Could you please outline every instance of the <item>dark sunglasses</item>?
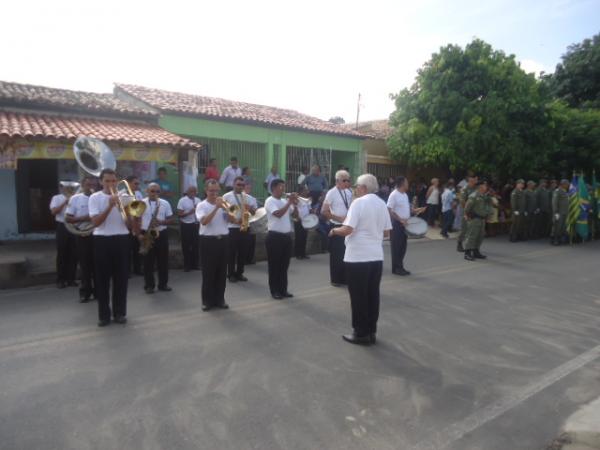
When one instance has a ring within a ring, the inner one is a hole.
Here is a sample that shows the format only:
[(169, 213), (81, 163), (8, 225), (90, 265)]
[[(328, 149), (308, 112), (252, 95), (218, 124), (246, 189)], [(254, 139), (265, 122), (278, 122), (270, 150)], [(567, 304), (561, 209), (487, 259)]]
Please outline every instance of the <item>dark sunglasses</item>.
[(346, 179), (344, 179), (340, 181), (345, 182), (349, 183), (351, 180), (347, 179)]
[(153, 193), (159, 193), (162, 191), (158, 190), (151, 190), (148, 192)]

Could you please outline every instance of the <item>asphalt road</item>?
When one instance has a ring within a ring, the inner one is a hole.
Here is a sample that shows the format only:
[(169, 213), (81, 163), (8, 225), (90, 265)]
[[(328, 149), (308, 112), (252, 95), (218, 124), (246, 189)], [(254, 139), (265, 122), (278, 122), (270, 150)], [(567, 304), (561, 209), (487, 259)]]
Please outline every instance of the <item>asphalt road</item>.
[(130, 282), (129, 325), (96, 328), (96, 304), (77, 304), (77, 289), (63, 290), (47, 287), (0, 292), (0, 449), (261, 449), (370, 449), (541, 450), (557, 435), (564, 420), (582, 405), (600, 396), (600, 323), (599, 242), (575, 247), (552, 247), (543, 242), (512, 244), (497, 238), (483, 244), (489, 260), (469, 264), (454, 249), (454, 240), (410, 244), (406, 265), (414, 274), (406, 279), (389, 274), (389, 257), (382, 284), (382, 306), (377, 346), (366, 348), (343, 343), (340, 334), (349, 331), (349, 302), (346, 290), (328, 286), (328, 255), (317, 255), (306, 261), (292, 261), (289, 285), (296, 298), (278, 302), (267, 297), (265, 263), (247, 268), (248, 283), (229, 284), (226, 293), (231, 311), (201, 312), (199, 273), (171, 272), (172, 294), (143, 295), (140, 277)]

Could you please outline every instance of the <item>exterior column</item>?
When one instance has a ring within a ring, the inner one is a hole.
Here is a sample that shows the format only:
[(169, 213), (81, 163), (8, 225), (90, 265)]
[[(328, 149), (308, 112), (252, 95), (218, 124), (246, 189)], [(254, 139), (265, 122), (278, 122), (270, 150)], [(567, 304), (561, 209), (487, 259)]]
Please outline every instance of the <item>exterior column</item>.
[(287, 170), (286, 163), (286, 144), (281, 142), (280, 147), (280, 152), (278, 161), (279, 163), (278, 171), (283, 180), (287, 179), (286, 178), (286, 168)]
[[(266, 169), (267, 173), (269, 172), (273, 164), (274, 158), (274, 146), (272, 142), (269, 142), (265, 144), (266, 162)], [(266, 174), (261, 174), (262, 177), (266, 176)]]

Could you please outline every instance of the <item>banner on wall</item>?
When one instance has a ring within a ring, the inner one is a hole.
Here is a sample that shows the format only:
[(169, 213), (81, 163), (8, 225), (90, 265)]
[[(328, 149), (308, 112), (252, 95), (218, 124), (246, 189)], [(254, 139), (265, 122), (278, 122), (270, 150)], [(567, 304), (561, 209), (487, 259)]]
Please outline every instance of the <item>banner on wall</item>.
[[(16, 170), (16, 159), (74, 159), (73, 149), (71, 144), (66, 144), (46, 142), (32, 142), (21, 141), (12, 144), (0, 152), (0, 163), (9, 166), (13, 163)], [(177, 150), (169, 148), (149, 147), (125, 147), (114, 145), (110, 147), (114, 154), (117, 161), (158, 161), (168, 163), (177, 163)], [(7, 150), (12, 149), (12, 153)]]

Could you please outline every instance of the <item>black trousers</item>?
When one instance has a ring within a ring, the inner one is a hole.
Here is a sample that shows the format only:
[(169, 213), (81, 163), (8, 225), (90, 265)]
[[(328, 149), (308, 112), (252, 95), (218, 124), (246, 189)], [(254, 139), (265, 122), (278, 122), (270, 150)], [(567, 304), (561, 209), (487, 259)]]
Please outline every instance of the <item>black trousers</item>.
[(253, 233), (249, 233), (248, 236), (248, 242), (246, 259), (245, 263), (248, 265), (249, 264), (254, 264), (255, 262), (255, 255), (256, 239), (256, 235)]
[(130, 235), (130, 243), (131, 259), (133, 268), (133, 272), (137, 274), (142, 274), (142, 255), (139, 253), (140, 245), (139, 239), (136, 236)]
[(182, 251), (184, 262), (184, 270), (198, 269), (200, 265), (199, 262), (199, 246), (198, 241), (199, 223), (181, 223), (180, 225)]
[(304, 257), (306, 256), (307, 230), (302, 226), (302, 222), (300, 221), (294, 221), (294, 229), (295, 233), (294, 238), (294, 255), (297, 257)]
[(228, 236), (199, 236), (201, 264), (202, 268), (202, 304), (211, 307), (222, 305), (225, 301), (224, 296), (226, 284), (226, 277), (228, 253)]
[(328, 238), (330, 270), (330, 282), (337, 284), (346, 284), (346, 271), (343, 259), (344, 259), (345, 249), (345, 238), (337, 235)]
[(380, 284), (382, 273), (383, 261), (345, 263), (348, 282), (348, 288), (351, 300), (352, 318), (352, 326), (355, 332), (358, 336), (363, 337), (377, 332), (377, 323), (379, 315), (380, 299)]
[(287, 274), (290, 262), (292, 247), (292, 240), (289, 234), (268, 231), (265, 241), (268, 263), (268, 278), (270, 291), (272, 295), (288, 293), (288, 278)]
[(169, 250), (168, 235), (167, 230), (162, 230), (151, 249), (143, 256), (144, 268), (145, 289), (148, 288), (154, 289), (155, 285), (155, 281), (154, 272), (157, 267), (158, 271), (158, 287), (161, 288), (167, 286), (168, 282), (168, 270)]
[(93, 245), (96, 295), (98, 303), (99, 320), (109, 321), (111, 316), (110, 300), (111, 296), (110, 289), (112, 281), (112, 313), (114, 317), (126, 316), (127, 308), (127, 293), (130, 262), (130, 234), (125, 235), (105, 236), (93, 236)]
[[(393, 228), (391, 234), (391, 247), (392, 267), (392, 271), (404, 269), (403, 263), (407, 248), (407, 235), (404, 226), (396, 220), (392, 220)], [(462, 225), (466, 227), (466, 224)]]
[(94, 281), (94, 264), (93, 241), (93, 236), (90, 235), (85, 237), (81, 236), (76, 236), (76, 241), (77, 255), (81, 273), (81, 282), (79, 290), (80, 297), (88, 299), (92, 296), (95, 296)]
[(66, 229), (65, 224), (61, 222), (57, 222), (56, 237), (56, 243), (57, 255), (56, 260), (57, 282), (74, 282), (76, 274), (77, 258), (76, 254), (77, 254), (75, 235), (71, 233)]
[(241, 232), (239, 228), (229, 228), (229, 241), (228, 264), (228, 268), (227, 272), (228, 276), (234, 276), (236, 275), (241, 276), (244, 272), (244, 266), (246, 262), (248, 250), (249, 232)]

